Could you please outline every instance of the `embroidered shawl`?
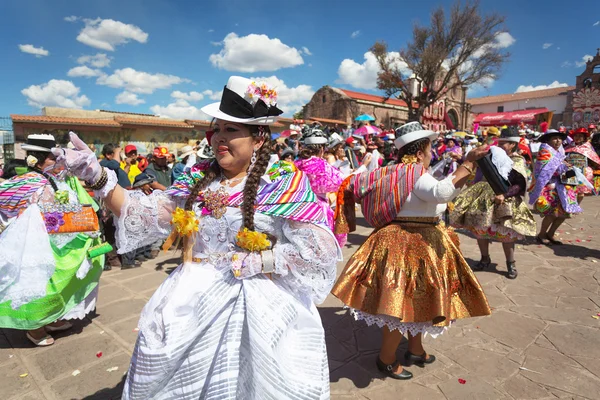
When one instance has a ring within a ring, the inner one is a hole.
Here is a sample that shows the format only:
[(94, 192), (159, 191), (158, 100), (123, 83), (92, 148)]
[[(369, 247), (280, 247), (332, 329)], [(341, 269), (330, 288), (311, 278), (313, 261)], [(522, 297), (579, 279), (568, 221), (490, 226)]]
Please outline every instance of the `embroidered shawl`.
[[(284, 161), (280, 161), (272, 165), (263, 178), (269, 182), (259, 187), (255, 203), (256, 212), (302, 222), (309, 222), (328, 228), (327, 218), (323, 209), (311, 187), (306, 175), (300, 171), (292, 164)], [(166, 190), (167, 195), (177, 198), (187, 198), (193, 186), (198, 180), (203, 178), (206, 170), (210, 167), (210, 162), (202, 162), (195, 165), (181, 176), (173, 185)], [(228, 206), (233, 207), (239, 207), (243, 202), (243, 192), (236, 192), (229, 197)], [(203, 201), (202, 192), (196, 200)]]
[[(336, 234), (348, 233), (353, 230), (353, 220), (354, 201), (359, 201), (365, 218), (370, 225), (376, 228), (383, 227), (395, 219), (418, 180), (426, 171), (422, 164), (410, 163), (412, 164), (399, 164), (377, 169), (373, 171), (351, 176), (344, 181), (338, 193), (338, 207), (336, 211)], [(340, 206), (340, 199), (343, 204), (343, 211)], [(340, 192), (351, 194), (350, 196)]]
[(0, 184), (0, 212), (10, 218), (17, 216), (21, 210), (25, 207), (32, 196), (42, 187), (49, 183), (47, 179), (40, 173), (30, 172), (25, 174), (15, 177)]
[(590, 142), (586, 142), (578, 146), (574, 144), (568, 147), (565, 151), (567, 153), (571, 152), (580, 154), (585, 156), (591, 161), (599, 166), (600, 166), (600, 158), (592, 146)]
[(534, 174), (535, 184), (530, 194), (529, 201), (532, 205), (536, 202), (545, 186), (550, 183), (554, 183), (556, 188), (557, 193), (563, 208), (567, 213), (577, 213), (582, 211), (576, 202), (571, 201), (568, 196), (566, 186), (560, 182), (560, 175), (568, 169), (564, 162), (565, 156), (563, 148), (557, 151), (546, 143), (542, 143), (538, 152), (534, 169)]

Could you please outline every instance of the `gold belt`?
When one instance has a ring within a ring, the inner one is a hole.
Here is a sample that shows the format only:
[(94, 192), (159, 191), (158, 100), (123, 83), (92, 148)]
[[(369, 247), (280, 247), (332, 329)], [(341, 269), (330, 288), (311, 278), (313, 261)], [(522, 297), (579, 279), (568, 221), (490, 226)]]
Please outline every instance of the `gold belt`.
[(436, 226), (442, 221), (437, 217), (399, 217), (395, 219), (390, 223), (407, 224), (418, 224), (431, 225)]

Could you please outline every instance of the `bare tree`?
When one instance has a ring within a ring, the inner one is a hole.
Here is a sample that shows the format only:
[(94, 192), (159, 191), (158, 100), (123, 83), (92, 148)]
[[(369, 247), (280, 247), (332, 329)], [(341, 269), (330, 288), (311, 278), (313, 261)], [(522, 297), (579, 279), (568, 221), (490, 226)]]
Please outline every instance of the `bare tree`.
[(480, 15), (478, 1), (468, 1), (463, 8), (458, 0), (452, 7), (448, 20), (442, 5), (431, 13), (431, 23), (429, 27), (416, 24), (413, 29), (413, 39), (397, 53), (389, 53), (386, 42), (376, 42), (370, 49), (376, 57), (381, 69), (378, 75), (378, 88), (386, 93), (387, 98), (395, 97), (407, 103), (409, 121), (418, 121), (425, 108), (437, 101), (448, 91), (458, 87), (470, 86), (477, 83), (483, 84), (497, 77), (502, 66), (509, 59), (509, 54), (503, 48), (507, 46), (498, 40), (509, 34), (502, 28), (505, 18), (498, 14)]

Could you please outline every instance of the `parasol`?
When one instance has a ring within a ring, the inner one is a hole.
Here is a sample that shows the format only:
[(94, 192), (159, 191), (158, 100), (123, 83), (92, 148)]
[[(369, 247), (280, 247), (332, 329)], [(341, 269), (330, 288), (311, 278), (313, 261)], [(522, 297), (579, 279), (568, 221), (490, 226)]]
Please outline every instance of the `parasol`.
[(368, 125), (364, 125), (354, 131), (354, 134), (359, 135), (366, 136), (364, 135), (376, 134), (374, 135), (381, 133), (381, 129), (375, 126)]
[(367, 114), (363, 114), (359, 116), (354, 120), (357, 121), (375, 121), (375, 118), (372, 116)]

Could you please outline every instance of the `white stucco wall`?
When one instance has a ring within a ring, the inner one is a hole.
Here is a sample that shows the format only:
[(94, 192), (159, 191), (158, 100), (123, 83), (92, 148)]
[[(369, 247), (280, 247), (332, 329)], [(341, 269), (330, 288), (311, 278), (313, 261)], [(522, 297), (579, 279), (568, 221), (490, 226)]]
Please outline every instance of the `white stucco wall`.
[(494, 113), (498, 112), (498, 106), (504, 106), (504, 112), (506, 112), (531, 108), (545, 108), (558, 114), (563, 113), (567, 104), (567, 95), (559, 95), (561, 96), (556, 96), (515, 101), (500, 102), (478, 105), (472, 105), (471, 111), (476, 114), (479, 113)]

